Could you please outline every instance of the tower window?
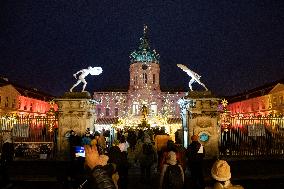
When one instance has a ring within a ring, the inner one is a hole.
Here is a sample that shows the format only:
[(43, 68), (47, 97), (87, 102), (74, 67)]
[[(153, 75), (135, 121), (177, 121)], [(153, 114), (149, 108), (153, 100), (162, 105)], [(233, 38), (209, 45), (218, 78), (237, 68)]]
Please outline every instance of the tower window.
[(117, 118), (118, 114), (118, 108), (115, 108), (115, 115)]
[(155, 75), (155, 74), (153, 74), (153, 84), (155, 84), (155, 78), (156, 80)]
[(138, 84), (138, 81), (137, 83), (138, 79), (137, 75), (135, 75), (134, 78), (134, 85)]
[(147, 74), (145, 73), (143, 73), (143, 81), (146, 85), (147, 81)]

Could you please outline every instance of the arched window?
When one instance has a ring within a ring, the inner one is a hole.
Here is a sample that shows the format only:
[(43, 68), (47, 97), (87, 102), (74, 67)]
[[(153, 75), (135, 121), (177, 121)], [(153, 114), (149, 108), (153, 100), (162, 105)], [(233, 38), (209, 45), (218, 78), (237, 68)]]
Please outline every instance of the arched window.
[(155, 74), (153, 74), (153, 84), (155, 84), (155, 80), (156, 80)]
[(147, 74), (145, 73), (143, 73), (143, 81), (146, 85), (147, 81)]

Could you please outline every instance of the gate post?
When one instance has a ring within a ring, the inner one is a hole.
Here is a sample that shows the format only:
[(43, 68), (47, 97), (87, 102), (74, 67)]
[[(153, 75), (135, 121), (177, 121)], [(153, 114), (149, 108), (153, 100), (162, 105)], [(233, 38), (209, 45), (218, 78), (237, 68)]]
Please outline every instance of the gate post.
[(187, 139), (188, 137), (188, 144), (192, 143), (190, 139), (192, 135), (199, 135), (199, 142), (201, 142), (205, 149), (206, 154), (206, 158), (210, 159), (215, 158), (219, 155), (218, 141), (219, 141), (220, 130), (218, 124), (218, 116), (219, 114), (217, 109), (218, 105), (218, 99), (213, 96), (210, 91), (190, 91), (186, 96), (182, 98), (183, 102), (187, 102), (185, 107), (181, 108), (183, 123), (183, 128), (186, 128), (188, 132)]
[(87, 92), (66, 92), (61, 99), (56, 99), (58, 106), (58, 135), (57, 139), (58, 149), (58, 157), (65, 159), (70, 157), (70, 148), (68, 140), (66, 134), (71, 130), (75, 131), (78, 135), (82, 136), (85, 132), (88, 127), (91, 131), (94, 130), (95, 110), (97, 102), (91, 99), (91, 95)]

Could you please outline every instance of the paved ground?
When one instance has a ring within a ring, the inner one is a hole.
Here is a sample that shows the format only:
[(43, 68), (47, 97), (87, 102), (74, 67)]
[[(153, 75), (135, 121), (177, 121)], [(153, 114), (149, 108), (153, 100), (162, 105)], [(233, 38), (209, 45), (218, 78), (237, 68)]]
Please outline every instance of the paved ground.
[[(6, 188), (17, 189), (46, 189), (44, 188), (53, 189), (69, 189), (78, 188), (80, 184), (84, 181), (86, 177), (82, 164), (79, 162), (74, 163), (61, 161), (48, 161), (44, 160), (42, 161), (17, 161), (12, 164), (8, 173), (11, 180), (12, 186)], [(272, 189), (284, 189), (284, 161), (282, 160), (265, 161), (255, 160), (246, 161), (229, 161), (231, 168), (233, 177), (232, 182), (236, 184), (241, 184), (247, 189), (267, 189), (268, 187)], [(144, 189), (157, 188), (159, 175), (153, 171), (153, 175), (152, 182), (148, 184), (140, 182), (140, 173), (138, 167), (132, 166), (129, 171), (129, 187), (127, 188)], [(205, 161), (204, 174), (207, 186), (212, 186), (214, 182), (210, 176), (210, 169), (212, 165), (213, 161)], [(186, 181), (186, 188), (191, 188), (190, 175), (188, 175)], [(87, 188), (88, 184), (84, 186)]]

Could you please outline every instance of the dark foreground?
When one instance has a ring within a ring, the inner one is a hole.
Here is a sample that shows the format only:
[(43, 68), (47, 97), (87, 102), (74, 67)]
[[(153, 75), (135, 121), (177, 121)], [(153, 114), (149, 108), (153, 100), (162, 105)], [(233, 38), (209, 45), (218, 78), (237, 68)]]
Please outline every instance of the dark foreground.
[[(85, 173), (82, 162), (78, 161), (74, 163), (63, 161), (45, 161), (15, 161), (9, 168), (8, 174), (10, 178), (10, 184), (3, 186), (3, 183), (1, 179), (1, 188), (22, 189), (76, 189), (86, 180), (87, 176)], [(232, 182), (235, 184), (240, 184), (247, 189), (268, 189), (266, 188), (280, 189), (284, 189), (284, 160), (245, 160), (241, 161), (230, 161), (232, 173)], [(159, 175), (153, 169), (152, 181), (149, 183), (144, 183), (140, 182), (140, 175), (139, 168), (133, 165), (129, 170), (129, 179), (128, 188), (142, 189), (147, 188), (158, 188)], [(204, 168), (204, 176), (207, 186), (212, 186), (214, 182), (210, 176), (210, 169), (213, 162), (211, 161), (206, 161)], [(186, 179), (186, 184), (185, 188), (191, 188), (191, 182), (190, 173), (188, 173)], [(83, 188), (89, 189), (87, 181)]]

